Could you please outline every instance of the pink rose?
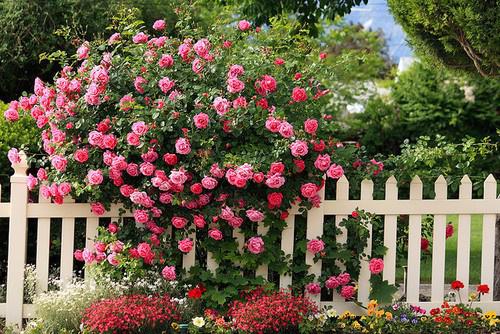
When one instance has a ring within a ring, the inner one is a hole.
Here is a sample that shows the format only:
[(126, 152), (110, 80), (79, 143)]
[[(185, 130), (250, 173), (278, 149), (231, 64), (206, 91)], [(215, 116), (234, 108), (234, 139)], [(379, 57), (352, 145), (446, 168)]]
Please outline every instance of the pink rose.
[(87, 178), (90, 185), (98, 185), (102, 183), (103, 181), (103, 175), (101, 171), (102, 170), (89, 170), (87, 174)]
[(64, 182), (58, 185), (58, 192), (59, 192), (61, 196), (65, 196), (69, 194), (71, 191), (71, 184), (68, 182)]
[(369, 262), (369, 269), (372, 274), (378, 274), (382, 272), (384, 268), (384, 263), (382, 259), (378, 258), (372, 258)]
[(99, 202), (95, 202), (97, 203), (91, 203), (91, 212), (98, 216), (100, 216), (104, 214), (106, 210), (103, 204)]
[(307, 94), (304, 88), (296, 87), (295, 87), (292, 92), (292, 100), (295, 102), (302, 102), (307, 100)]
[(79, 149), (75, 151), (73, 155), (75, 161), (80, 162), (78, 163), (83, 163), (87, 161), (89, 157), (89, 154), (87, 149)]
[(128, 133), (126, 139), (127, 139), (127, 143), (132, 146), (139, 146), (140, 144), (140, 139), (139, 135), (136, 134), (132, 132), (130, 133)]
[(203, 113), (197, 113), (193, 118), (194, 123), (197, 128), (200, 129), (204, 129), (208, 127), (209, 121), (209, 117), (207, 114)]
[(232, 93), (236, 93), (240, 92), (245, 88), (245, 84), (240, 80), (236, 78), (229, 78), (227, 81), (227, 88), (228, 92)]
[(208, 236), (213, 239), (218, 241), (223, 239), (223, 235), (221, 231), (219, 229), (213, 228), (208, 231)]
[(325, 155), (318, 155), (314, 163), (314, 166), (319, 170), (324, 172), (325, 171), (329, 168), (331, 163), (331, 159), (329, 155), (327, 154), (323, 154)]
[(120, 263), (118, 259), (117, 260), (117, 255), (116, 253), (112, 253), (107, 256), (107, 260), (112, 266), (116, 266)]
[[(8, 155), (8, 158), (11, 163), (12, 164), (16, 164), (21, 162), (21, 158), (17, 149), (15, 148), (11, 148), (8, 152), (7, 157)], [(65, 166), (64, 167), (65, 169)]]
[(184, 239), (179, 241), (178, 242), (178, 248), (181, 252), (185, 253), (189, 253), (192, 250), (193, 246), (193, 242), (191, 239), (187, 238)]
[(185, 173), (185, 172), (182, 171), (172, 170), (169, 176), (170, 181), (174, 184), (178, 185), (182, 185), (183, 184), (187, 181), (187, 177)]
[(80, 261), (78, 262), (82, 262), (84, 261), (83, 256), (83, 251), (79, 249), (77, 249), (76, 251), (75, 249), (74, 256), (75, 260)]
[(271, 188), (275, 189), (279, 188), (285, 184), (285, 178), (278, 173), (267, 178), (266, 182), (265, 182), (268, 187)]
[(318, 191), (318, 186), (313, 183), (305, 183), (307, 184), (303, 184), (300, 189), (302, 196), (309, 199), (310, 198), (314, 197)]
[(148, 40), (148, 35), (142, 32), (141, 32), (132, 37), (132, 41), (136, 44), (142, 44), (147, 42)]
[(139, 166), (137, 164), (133, 163), (129, 163), (126, 170), (129, 175), (132, 176), (138, 176), (139, 174)]
[(119, 33), (115, 33), (111, 35), (108, 40), (108, 44), (110, 44), (110, 45), (115, 43), (121, 40), (121, 34)]
[(187, 225), (188, 221), (186, 218), (177, 216), (173, 216), (171, 220), (172, 225), (178, 229), (182, 229), (183, 228)]
[(335, 179), (339, 179), (340, 178), (344, 175), (344, 171), (342, 167), (342, 166), (336, 164), (332, 164), (326, 173), (328, 177)]
[(171, 281), (177, 280), (176, 279), (176, 271), (175, 266), (165, 266), (162, 271), (162, 275), (166, 280)]
[(162, 92), (165, 93), (166, 93), (172, 89), (175, 85), (175, 81), (170, 79), (167, 77), (163, 77), (163, 78), (159, 80), (158, 85)]
[(178, 138), (176, 141), (175, 145), (176, 151), (177, 153), (185, 155), (189, 154), (191, 151), (190, 143), (188, 139), (184, 138)]
[(317, 295), (321, 293), (321, 285), (320, 287), (319, 283), (308, 283), (305, 288), (307, 292), (308, 293), (312, 295)]
[(194, 215), (193, 217), (193, 221), (196, 227), (201, 229), (205, 227), (206, 223), (205, 218), (201, 215)]
[[(77, 50), (77, 55), (79, 60), (81, 60), (87, 58), (88, 58), (90, 49), (89, 47), (89, 43), (88, 42), (84, 42)], [(36, 91), (36, 85), (35, 87), (35, 93)], [(40, 95), (42, 94), (38, 94), (36, 95)]]
[(194, 73), (199, 74), (201, 73), (204, 67), (204, 65), (202, 61), (198, 58), (196, 58), (192, 63), (192, 69)]
[(194, 50), (200, 57), (205, 58), (208, 56), (211, 46), (210, 41), (209, 43), (208, 39), (204, 38), (196, 42), (193, 47)]
[(313, 254), (315, 254), (319, 253), (323, 251), (325, 247), (325, 245), (323, 241), (318, 239), (314, 239), (307, 242), (307, 250)]
[(172, 67), (174, 64), (174, 57), (173, 59), (171, 55), (162, 55), (160, 59), (159, 61), (158, 59), (158, 66), (162, 67), (160, 68), (165, 68)]
[[(110, 244), (110, 250), (115, 253), (120, 253), (122, 252), (124, 247), (124, 243), (120, 241), (116, 241)], [(109, 231), (109, 226), (108, 229)]]
[(272, 208), (276, 208), (281, 206), (283, 198), (283, 194), (278, 192), (274, 192), (267, 195), (267, 199), (270, 207)]
[(246, 214), (250, 221), (254, 222), (258, 222), (262, 221), (265, 217), (265, 215), (261, 212), (257, 210), (253, 209), (248, 209), (250, 210), (246, 210)]
[(304, 123), (304, 128), (306, 133), (313, 135), (315, 134), (318, 128), (318, 121), (315, 119), (307, 119)]
[(241, 75), (244, 74), (244, 70), (243, 66), (236, 64), (235, 65), (231, 65), (229, 70), (228, 73), (228, 78), (236, 78)]
[(214, 178), (205, 176), (202, 180), (201, 183), (204, 188), (210, 190), (212, 190), (217, 187), (218, 183), (218, 181)]
[[(282, 122), (278, 120), (273, 117), (269, 117), (266, 121), (265, 126), (269, 131), (274, 133), (279, 132), (280, 128)], [(291, 128), (287, 128), (286, 131), (288, 131), (287, 133), (291, 130), (293, 136), (293, 127), (289, 124)], [(287, 127), (289, 126), (284, 126)]]
[(96, 131), (91, 131), (88, 136), (88, 141), (90, 145), (95, 146), (102, 146), (103, 136), (100, 132)]
[(347, 285), (351, 280), (350, 274), (346, 272), (343, 273), (339, 275), (338, 275), (337, 279), (340, 285)]
[(146, 162), (144, 162), (140, 164), (140, 168), (139, 169), (142, 174), (146, 176), (152, 176), (156, 168), (152, 163)]
[(86, 248), (85, 248), (82, 253), (82, 258), (85, 262), (86, 264), (90, 264), (95, 261), (95, 253), (92, 251)]
[(240, 31), (246, 31), (250, 29), (251, 27), (251, 25), (249, 21), (245, 20), (242, 20), (238, 22), (237, 27)]
[(342, 287), (340, 294), (344, 299), (348, 300), (352, 299), (355, 293), (355, 289), (354, 286), (346, 285)]
[(52, 157), (51, 163), (54, 168), (58, 171), (60, 172), (64, 172), (66, 169), (67, 163), (67, 159), (64, 157), (60, 155), (56, 155)]
[(17, 110), (8, 108), (4, 113), (4, 116), (6, 120), (13, 122), (18, 120), (19, 118), (19, 114)]
[(133, 133), (134, 133), (139, 136), (141, 136), (148, 132), (148, 126), (142, 121), (137, 122), (133, 123), (132, 128)]
[(227, 113), (230, 110), (231, 104), (227, 99), (220, 97), (216, 97), (213, 102), (213, 106), (216, 111), (218, 115), (223, 115)]
[(166, 164), (170, 166), (177, 164), (178, 160), (176, 155), (171, 153), (167, 153), (163, 155), (163, 159)]
[(134, 218), (137, 223), (146, 223), (148, 220), (149, 222), (149, 215), (147, 210), (143, 210), (137, 209), (134, 212)]
[(335, 289), (341, 285), (338, 280), (335, 276), (330, 276), (325, 282), (325, 287), (328, 289)]
[(285, 121), (284, 121), (280, 123), (278, 132), (285, 138), (289, 138), (293, 136), (294, 134), (293, 126), (287, 122)]
[(264, 242), (262, 238), (260, 237), (252, 237), (247, 241), (246, 246), (249, 251), (250, 252), (254, 254), (259, 254), (263, 252), (264, 250)]
[(119, 230), (118, 226), (114, 223), (110, 223), (107, 228), (110, 233), (112, 234), (116, 234)]
[(308, 146), (306, 142), (305, 141), (297, 140), (291, 144), (290, 147), (291, 152), (292, 156), (297, 157), (299, 157), (304, 156), (308, 154)]
[(38, 179), (31, 174), (28, 175), (27, 184), (28, 190), (33, 190), (38, 184)]
[(166, 27), (166, 22), (163, 20), (156, 20), (152, 26), (154, 30), (160, 31), (165, 29)]

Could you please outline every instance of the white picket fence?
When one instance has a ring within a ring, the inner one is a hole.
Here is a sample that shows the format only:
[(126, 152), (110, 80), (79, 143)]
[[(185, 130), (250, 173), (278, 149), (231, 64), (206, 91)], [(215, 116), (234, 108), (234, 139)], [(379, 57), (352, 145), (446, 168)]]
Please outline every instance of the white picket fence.
[[(407, 302), (429, 309), (441, 305), (444, 296), (445, 264), (445, 243), (446, 215), (459, 214), (456, 278), (464, 282), (463, 299), (468, 297), (471, 227), (471, 214), (480, 214), (483, 218), (481, 264), (481, 283), (494, 287), (495, 230), (496, 215), (500, 213), (500, 201), (497, 197), (497, 182), (491, 174), (484, 182), (484, 199), (472, 199), (472, 183), (466, 175), (462, 179), (458, 199), (447, 199), (447, 183), (441, 175), (435, 182), (435, 199), (422, 199), (423, 184), (417, 175), (410, 184), (410, 199), (398, 199), (398, 187), (395, 177), (389, 178), (385, 185), (385, 200), (373, 200), (373, 182), (365, 179), (361, 184), (361, 200), (349, 200), (349, 182), (344, 176), (336, 182), (336, 200), (324, 200), (321, 207), (311, 209), (307, 216), (307, 240), (323, 235), (324, 217), (334, 215), (336, 225), (357, 208), (384, 216), (384, 244), (387, 248), (383, 278), (395, 284), (396, 269), (397, 215), (409, 215), (408, 271), (407, 276)], [(92, 241), (96, 235), (99, 219), (91, 213), (88, 204), (66, 200), (62, 206), (48, 202), (40, 196), (38, 203), (29, 203), (26, 182), (27, 164), (24, 155), (21, 163), (13, 166), (15, 172), (11, 179), (10, 203), (0, 203), (0, 218), (7, 217), (10, 223), (9, 236), (7, 288), (7, 302), (0, 305), (0, 318), (5, 317), (8, 324), (21, 324), (23, 318), (35, 317), (33, 305), (23, 303), (23, 280), (27, 249), (27, 218), (38, 219), (36, 259), (36, 267), (40, 290), (46, 290), (48, 285), (50, 229), (51, 218), (62, 218), (60, 277), (63, 282), (71, 281), (73, 273), (73, 262), (75, 218), (86, 218), (86, 247), (92, 247)], [(419, 302), (420, 277), (421, 227), (422, 215), (434, 215), (432, 258), (432, 290), (430, 302)], [(287, 227), (282, 234), (281, 248), (285, 254), (293, 254), (295, 218), (298, 210), (292, 209), (286, 221)], [(358, 290), (358, 301), (364, 303), (368, 302), (370, 273), (366, 261), (362, 261)], [(334, 295), (332, 301), (320, 301), (318, 296), (311, 297), (323, 305), (332, 305), (340, 312), (347, 310), (357, 313), (364, 312), (354, 302), (345, 302), (338, 296)], [(493, 301), (491, 293), (484, 296), (477, 304), (485, 310), (495, 310), (500, 313), (500, 301)], [(305, 260), (310, 267), (309, 273), (320, 276), (322, 267), (321, 261), (314, 263), (312, 255), (308, 251)], [(194, 248), (190, 253), (183, 255), (183, 267), (188, 268), (196, 263)], [(120, 205), (114, 205), (103, 217), (119, 218)], [(292, 276), (282, 275), (280, 279), (280, 287), (287, 287), (292, 281)], [(206, 266), (213, 271), (217, 267), (209, 253)], [(243, 248), (244, 236), (235, 229), (234, 236)], [(262, 266), (255, 273), (267, 277), (269, 268)], [(337, 237), (339, 242), (345, 242), (347, 235), (343, 233)], [(259, 226), (258, 233), (266, 234), (266, 227)], [(371, 240), (366, 250), (367, 255), (371, 253)], [(324, 187), (321, 194), (324, 199)]]

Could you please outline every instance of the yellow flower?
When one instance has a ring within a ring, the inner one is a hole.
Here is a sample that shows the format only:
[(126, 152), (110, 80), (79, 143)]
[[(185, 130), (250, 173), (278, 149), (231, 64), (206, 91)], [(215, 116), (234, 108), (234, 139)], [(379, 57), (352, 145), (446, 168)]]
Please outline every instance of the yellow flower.
[(204, 318), (200, 317), (196, 317), (192, 319), (193, 326), (194, 324), (195, 326), (200, 328), (204, 326), (205, 325), (205, 321)]
[(345, 319), (351, 317), (352, 314), (348, 311), (345, 311), (340, 317), (341, 319)]
[(478, 297), (476, 293), (472, 292), (471, 294), (470, 292), (469, 299), (470, 301), (474, 301), (477, 300), (477, 296)]
[(171, 325), (172, 329), (174, 329), (176, 331), (180, 330), (179, 329), (179, 325), (177, 323), (173, 322)]
[(489, 322), (490, 327), (493, 327), (497, 325), (498, 322), (499, 324), (500, 320), (498, 319), (490, 319)]
[(384, 310), (380, 310), (376, 312), (376, 317), (379, 318), (383, 316), (384, 314)]
[(489, 311), (485, 313), (484, 313), (483, 317), (487, 319), (495, 319), (496, 317), (496, 312), (494, 311)]
[(345, 328), (346, 326), (346, 324), (342, 322), (340, 323), (339, 324), (340, 329), (341, 328)]
[(420, 321), (426, 321), (427, 319), (427, 317), (420, 317)]
[(352, 326), (353, 329), (357, 330), (361, 329), (361, 326), (359, 322), (358, 321), (354, 321), (351, 326)]
[(370, 300), (367, 306), (369, 308), (376, 308), (378, 305), (377, 300)]
[(387, 320), (389, 320), (389, 321), (393, 319), (393, 316), (391, 312), (386, 312), (385, 315)]

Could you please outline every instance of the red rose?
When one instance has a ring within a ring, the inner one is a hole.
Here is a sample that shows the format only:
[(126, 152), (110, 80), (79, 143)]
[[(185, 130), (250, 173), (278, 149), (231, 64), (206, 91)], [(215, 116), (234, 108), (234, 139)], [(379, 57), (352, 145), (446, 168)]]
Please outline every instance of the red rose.
[(279, 192), (272, 192), (274, 193), (269, 193), (267, 196), (268, 202), (271, 207), (274, 208), (281, 206), (283, 198), (283, 194)]
[(294, 165), (295, 163), (297, 173), (302, 173), (300, 172), (304, 171), (305, 167), (305, 162), (302, 160), (300, 160), (296, 159), (298, 160), (293, 160)]
[(461, 281), (457, 280), (456, 280), (451, 283), (451, 289), (455, 290), (459, 290), (463, 288), (464, 288), (464, 285)]
[(307, 100), (307, 94), (305, 89), (300, 87), (295, 87), (292, 92), (292, 100), (295, 102), (302, 102)]
[(489, 286), (486, 284), (481, 284), (477, 286), (477, 292), (481, 294), (485, 294), (489, 293)]
[(190, 189), (193, 194), (201, 194), (203, 190), (202, 184), (200, 183), (196, 183), (192, 185), (191, 185)]
[(176, 164), (178, 161), (177, 156), (175, 154), (169, 153), (167, 153), (163, 155), (163, 159), (166, 164), (171, 166)]

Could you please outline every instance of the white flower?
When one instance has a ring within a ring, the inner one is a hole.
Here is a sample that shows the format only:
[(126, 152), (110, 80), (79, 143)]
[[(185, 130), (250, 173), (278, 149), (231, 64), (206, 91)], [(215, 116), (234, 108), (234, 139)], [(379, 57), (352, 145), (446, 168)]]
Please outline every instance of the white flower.
[(331, 308), (327, 310), (326, 313), (329, 318), (331, 318), (337, 316), (337, 312), (332, 308)]
[(194, 324), (195, 326), (200, 328), (204, 326), (205, 325), (205, 321), (204, 318), (200, 317), (196, 317), (192, 319), (193, 326)]

